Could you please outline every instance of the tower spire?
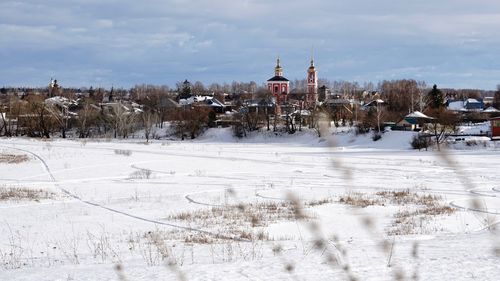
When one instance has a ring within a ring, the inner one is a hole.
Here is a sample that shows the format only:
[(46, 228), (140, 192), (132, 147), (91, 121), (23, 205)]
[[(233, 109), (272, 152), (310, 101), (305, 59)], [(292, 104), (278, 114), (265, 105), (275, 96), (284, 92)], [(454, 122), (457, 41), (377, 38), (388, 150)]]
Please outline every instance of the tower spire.
[(275, 68), (275, 76), (283, 76), (283, 69), (280, 64), (280, 58), (278, 55), (277, 60), (277, 64)]
[(312, 45), (311, 50), (311, 67), (314, 67), (314, 48)]
[(317, 97), (318, 89), (318, 84), (317, 71), (314, 65), (314, 50), (312, 46), (311, 49), (311, 57), (310, 66), (307, 71), (307, 91), (306, 104), (309, 106), (315, 106), (318, 100), (318, 95)]

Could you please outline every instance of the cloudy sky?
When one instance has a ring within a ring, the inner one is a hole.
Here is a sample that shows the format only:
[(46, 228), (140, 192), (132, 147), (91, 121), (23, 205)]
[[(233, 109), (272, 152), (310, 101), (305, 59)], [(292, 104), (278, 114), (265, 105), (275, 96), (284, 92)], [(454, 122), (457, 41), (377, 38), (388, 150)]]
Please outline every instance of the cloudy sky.
[(173, 86), (179, 79), (199, 80), (207, 84), (212, 82), (251, 81), (262, 83), (272, 75), (276, 56), (281, 56), (285, 74), (290, 79), (304, 79), (313, 45), (320, 77), (335, 80), (377, 81), (385, 79), (411, 78), (446, 87), (493, 89), (500, 83), (500, 0), (425, 0), (413, 1), (391, 0), (309, 0), (305, 1), (281, 0), (73, 0), (0, 0), (0, 86), (45, 86), (53, 75), (64, 86), (118, 86), (127, 87), (142, 83), (165, 84)]

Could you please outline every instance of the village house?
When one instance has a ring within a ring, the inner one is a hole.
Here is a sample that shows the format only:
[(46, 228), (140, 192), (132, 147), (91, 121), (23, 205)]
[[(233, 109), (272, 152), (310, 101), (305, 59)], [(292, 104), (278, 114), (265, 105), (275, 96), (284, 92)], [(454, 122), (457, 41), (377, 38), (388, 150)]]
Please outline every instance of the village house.
[(497, 118), (493, 118), (490, 120), (491, 124), (491, 139), (494, 140), (500, 140), (500, 117), (495, 117)]
[(420, 131), (423, 127), (426, 124), (432, 122), (434, 118), (428, 116), (418, 111), (409, 114), (396, 123), (396, 125), (393, 129), (397, 130), (412, 131)]

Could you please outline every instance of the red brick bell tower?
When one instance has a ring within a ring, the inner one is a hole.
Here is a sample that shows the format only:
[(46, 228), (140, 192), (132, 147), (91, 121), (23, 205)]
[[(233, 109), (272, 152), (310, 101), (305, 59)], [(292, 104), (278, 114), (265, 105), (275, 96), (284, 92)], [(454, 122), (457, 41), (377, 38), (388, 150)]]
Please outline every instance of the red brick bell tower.
[(314, 59), (315, 58), (311, 57), (310, 67), (308, 68), (307, 73), (307, 90), (306, 103), (308, 107), (314, 107), (318, 101), (318, 82), (317, 71), (314, 65)]

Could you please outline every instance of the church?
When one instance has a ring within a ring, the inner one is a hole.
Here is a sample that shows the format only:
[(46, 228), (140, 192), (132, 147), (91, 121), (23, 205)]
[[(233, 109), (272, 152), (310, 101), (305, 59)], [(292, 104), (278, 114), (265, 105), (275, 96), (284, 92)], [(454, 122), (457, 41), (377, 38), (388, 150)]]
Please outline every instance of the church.
[[(289, 98), (290, 90), (290, 81), (283, 76), (283, 69), (280, 62), (280, 58), (278, 56), (277, 62), (274, 73), (274, 77), (267, 80), (267, 87), (274, 97), (277, 105), (281, 106), (282, 105), (287, 103)], [(313, 107), (317, 104), (318, 100), (318, 82), (317, 71), (314, 65), (314, 58), (311, 57), (310, 65), (307, 71), (307, 91), (304, 102), (306, 107)]]

